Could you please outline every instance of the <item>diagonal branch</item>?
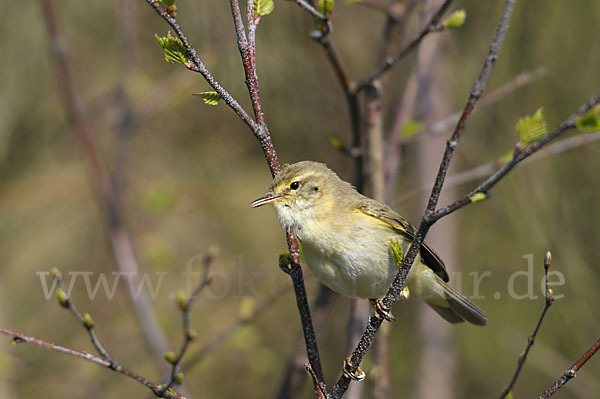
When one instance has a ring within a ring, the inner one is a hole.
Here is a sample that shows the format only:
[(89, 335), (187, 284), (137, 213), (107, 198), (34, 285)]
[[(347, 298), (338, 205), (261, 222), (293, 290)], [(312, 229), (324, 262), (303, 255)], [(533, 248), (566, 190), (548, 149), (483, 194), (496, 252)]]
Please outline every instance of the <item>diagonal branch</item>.
[(311, 4), (308, 1), (304, 0), (291, 0), (294, 2), (309, 13), (316, 18), (320, 19), (322, 21), (327, 23), (328, 19), (324, 14), (319, 11)]
[[(477, 100), (481, 97), (503, 41), (515, 0), (506, 0), (501, 16), (498, 28), (481, 72), (471, 90), (470, 95), (460, 119), (452, 136), (448, 141), (430, 197), (428, 205), (419, 227), (399, 270), (389, 290), (381, 301), (384, 308), (389, 310), (398, 297), (405, 284), (406, 277), (418, 253), (424, 239), (432, 223), (428, 219), (429, 215), (434, 212), (447, 174), (450, 163), (457, 145), (465, 129), (466, 123)], [(361, 362), (374, 339), (376, 332), (383, 322), (383, 318), (371, 316), (361, 339), (346, 363), (346, 368), (331, 391), (329, 398), (337, 399), (341, 397), (347, 389), (350, 382), (349, 376), (355, 374)]]
[[(520, 87), (530, 84), (543, 77), (547, 74), (547, 68), (542, 66), (533, 71), (524, 71), (511, 80), (482, 97), (473, 113), (477, 113), (497, 102)], [(424, 126), (421, 132), (410, 138), (402, 140), (402, 143), (421, 140), (429, 136), (436, 136), (444, 134), (456, 124), (461, 116), (461, 112), (456, 112), (428, 126)]]
[(189, 40), (177, 22), (175, 17), (171, 16), (167, 12), (162, 6), (160, 1), (152, 0), (145, 0), (171, 27), (182, 42), (192, 62), (191, 64), (186, 65), (189, 69), (202, 75), (207, 82), (222, 98), (229, 107), (233, 109), (236, 114), (245, 122), (256, 135), (259, 129), (257, 124), (248, 114), (243, 108), (216, 80), (208, 70), (197, 54), (195, 48), (191, 45)]
[(441, 18), (450, 6), (453, 0), (446, 0), (435, 13), (425, 27), (417, 37), (395, 55), (386, 58), (382, 64), (370, 75), (359, 83), (358, 83), (357, 88), (359, 91), (364, 89), (372, 83), (419, 46), (421, 42), (428, 34), (441, 31), (444, 28), (439, 23)]
[(545, 282), (545, 303), (532, 334), (528, 339), (527, 344), (525, 349), (519, 357), (516, 369), (508, 385), (505, 387), (500, 395), (500, 399), (507, 399), (512, 397), (511, 392), (525, 362), (531, 348), (535, 344), (535, 339), (546, 314), (548, 310), (554, 301), (554, 296), (551, 292), (548, 286), (548, 273), (552, 258), (550, 251), (548, 251), (545, 256), (544, 260)]
[[(521, 161), (523, 164), (542, 159), (548, 156), (563, 153), (580, 147), (585, 146), (600, 140), (600, 131), (595, 133), (581, 134), (556, 141), (546, 146), (541, 150), (534, 153), (530, 156)], [(472, 181), (490, 176), (500, 167), (505, 163), (500, 160), (489, 162), (455, 174), (448, 176), (442, 192), (448, 189), (453, 188)], [(430, 186), (423, 186), (415, 190), (410, 192), (402, 196), (395, 201), (395, 204), (403, 203), (413, 199), (419, 195), (429, 190)]]
[(570, 368), (566, 370), (564, 374), (560, 377), (549, 387), (539, 397), (539, 399), (547, 399), (552, 396), (570, 380), (575, 377), (578, 370), (582, 368), (585, 363), (600, 349), (600, 339), (598, 339)]
[(90, 315), (88, 314), (83, 315), (78, 311), (68, 293), (68, 291), (61, 273), (55, 268), (53, 272), (54, 277), (62, 291), (62, 297), (59, 297), (61, 305), (69, 310), (79, 322), (83, 325), (87, 332), (93, 345), (100, 356), (111, 363), (111, 368), (117, 367), (117, 364), (108, 352), (102, 345), (96, 335), (94, 329), (93, 321)]
[(161, 388), (161, 394), (170, 389), (176, 383), (180, 384), (183, 379), (183, 375), (181, 372), (181, 363), (188, 350), (190, 344), (194, 339), (197, 333), (192, 329), (191, 322), (191, 311), (193, 306), (201, 292), (211, 283), (211, 277), (209, 273), (210, 268), (215, 258), (216, 254), (214, 250), (210, 250), (203, 256), (202, 263), (203, 278), (193, 291), (190, 297), (186, 298), (184, 292), (178, 293), (177, 299), (179, 308), (182, 312), (183, 332), (183, 341), (178, 352), (170, 361), (171, 365), (171, 369), (166, 382)]
[(0, 327), (0, 333), (5, 335), (12, 336), (15, 343), (28, 343), (40, 346), (52, 350), (68, 354), (88, 361), (110, 369), (118, 373), (122, 374), (135, 380), (147, 387), (156, 395), (162, 397), (172, 399), (185, 399), (184, 397), (172, 390), (166, 391), (159, 395), (160, 386), (132, 371), (110, 361), (86, 352), (82, 352), (55, 344), (33, 337), (29, 336)]
[[(174, 30), (176, 34), (183, 43), (192, 63), (185, 65), (190, 69), (200, 73), (225, 101), (250, 128), (259, 142), (264, 153), (272, 175), (278, 174), (281, 169), (265, 119), (259, 91), (255, 60), (255, 48), (254, 38), (256, 25), (261, 21), (253, 15), (253, 1), (248, 0), (248, 36), (245, 31), (238, 0), (230, 0), (230, 3), (236, 31), (238, 47), (241, 55), (248, 88), (256, 119), (255, 121), (239, 104), (212, 76), (201, 61), (197, 54), (174, 17), (168, 14), (162, 7), (159, 1), (152, 0), (145, 0)], [(315, 392), (320, 392), (325, 386), (319, 354), (316, 342), (316, 337), (312, 323), (302, 274), (299, 245), (293, 231), (291, 229), (286, 233), (289, 252), (292, 260), (287, 271), (292, 278), (307, 348), (308, 359), (319, 381), (315, 381)]]
[(253, 322), (256, 318), (273, 305), (283, 296), (292, 290), (292, 285), (287, 281), (274, 291), (261, 300), (256, 306), (253, 306), (251, 312), (247, 313), (240, 312), (237, 319), (232, 322), (228, 327), (226, 327), (219, 333), (213, 337), (200, 348), (187, 358), (185, 362), (180, 366), (184, 371), (188, 371), (196, 365), (220, 344), (230, 336), (240, 327)]
[(432, 223), (472, 202), (472, 198), (477, 194), (481, 193), (485, 194), (513, 169), (516, 165), (534, 154), (551, 141), (562, 134), (567, 130), (575, 128), (575, 123), (577, 118), (584, 114), (596, 105), (600, 103), (600, 93), (598, 93), (585, 104), (580, 107), (578, 111), (573, 114), (555, 129), (543, 138), (527, 147), (522, 151), (514, 155), (512, 159), (499, 169), (485, 181), (464, 197), (456, 201), (429, 214), (427, 220)]

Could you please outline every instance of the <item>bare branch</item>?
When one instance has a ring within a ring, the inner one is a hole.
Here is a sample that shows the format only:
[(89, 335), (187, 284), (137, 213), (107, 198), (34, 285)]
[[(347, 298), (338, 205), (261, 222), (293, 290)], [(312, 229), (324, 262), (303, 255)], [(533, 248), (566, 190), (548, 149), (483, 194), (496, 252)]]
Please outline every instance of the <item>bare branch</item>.
[[(522, 72), (510, 81), (492, 91), (488, 94), (482, 97), (473, 113), (474, 114), (492, 105), (521, 87), (534, 82), (538, 79), (547, 75), (547, 68), (543, 66), (533, 71), (526, 71)], [(422, 131), (404, 142), (417, 141), (429, 136), (435, 136), (443, 134), (457, 124), (462, 112), (456, 112), (439, 121), (436, 122), (429, 126), (425, 126)]]
[(321, 31), (317, 31), (313, 32), (313, 37), (322, 47), (329, 61), (340, 84), (347, 103), (348, 114), (350, 119), (352, 132), (352, 146), (347, 153), (353, 154), (355, 173), (354, 184), (361, 191), (364, 185), (363, 174), (363, 157), (361, 153), (361, 113), (359, 107), (359, 101), (357, 87), (356, 83), (351, 79), (343, 62), (331, 40), (329, 33), (331, 29), (330, 24), (322, 27)]
[[(562, 153), (587, 145), (600, 140), (600, 132), (593, 133), (581, 134), (551, 143), (522, 161), (523, 164), (542, 159), (548, 156)], [(504, 164), (500, 160), (483, 164), (461, 172), (448, 176), (441, 192), (475, 180), (489, 176)], [(395, 201), (396, 205), (404, 203), (417, 197), (421, 194), (429, 190), (430, 186), (423, 186), (418, 189), (408, 193), (402, 196)]]
[(180, 365), (187, 352), (190, 343), (194, 340), (196, 333), (191, 326), (191, 311), (193, 306), (201, 292), (210, 284), (211, 280), (209, 272), (211, 266), (215, 258), (216, 254), (214, 250), (210, 250), (203, 256), (202, 265), (202, 269), (203, 278), (193, 291), (189, 299), (181, 296), (177, 298), (179, 307), (182, 311), (183, 331), (183, 341), (177, 354), (171, 364), (171, 370), (167, 380), (160, 390), (164, 392), (171, 388), (176, 383), (181, 383), (182, 377)]
[(118, 365), (113, 359), (105, 348), (101, 344), (95, 333), (92, 319), (89, 314), (83, 315), (78, 311), (70, 297), (62, 275), (56, 268), (53, 272), (55, 278), (60, 288), (64, 294), (64, 298), (61, 299), (61, 305), (69, 310), (82, 325), (86, 330), (93, 344), (100, 356), (111, 363), (111, 369)]
[[(503, 41), (515, 0), (506, 0), (501, 16), (498, 28), (482, 70), (472, 89), (468, 100), (461, 117), (452, 136), (448, 141), (430, 197), (428, 205), (419, 227), (395, 278), (390, 288), (380, 303), (382, 304), (385, 310), (391, 309), (392, 305), (398, 297), (405, 284), (406, 277), (418, 253), (422, 243), (431, 225), (429, 215), (434, 212), (447, 174), (450, 163), (457, 145), (461, 137), (470, 114), (477, 100), (481, 97)], [(344, 393), (349, 385), (350, 379), (348, 375), (356, 372), (369, 347), (372, 343), (378, 329), (383, 322), (383, 318), (371, 316), (359, 343), (346, 363), (348, 367), (340, 377), (330, 393), (329, 398), (340, 398)]]
[(429, 214), (428, 221), (432, 223), (440, 218), (449, 214), (461, 208), (471, 202), (471, 198), (478, 193), (486, 193), (505, 176), (518, 164), (538, 151), (544, 146), (554, 139), (570, 129), (575, 128), (575, 122), (577, 118), (585, 113), (600, 102), (600, 93), (598, 93), (585, 104), (581, 106), (579, 110), (572, 115), (555, 129), (540, 140), (530, 145), (520, 152), (516, 153), (510, 161), (505, 164), (484, 182), (463, 198), (456, 201)]
[(453, 0), (446, 0), (435, 13), (425, 27), (416, 38), (405, 47), (399, 51), (396, 55), (388, 57), (384, 61), (373, 73), (363, 80), (357, 85), (357, 90), (361, 90), (365, 88), (375, 80), (381, 76), (411, 52), (418, 47), (421, 42), (428, 34), (441, 31), (443, 29), (439, 23), (441, 18), (451, 4)]
[(568, 381), (575, 377), (578, 370), (582, 368), (585, 363), (600, 349), (600, 339), (598, 339), (570, 368), (566, 370), (564, 374), (555, 381), (551, 386), (546, 389), (546, 391), (539, 396), (539, 399), (547, 399), (554, 395), (557, 391), (563, 387)]
[[(312, 369), (318, 380), (313, 380), (315, 387), (315, 393), (317, 394), (322, 391), (326, 391), (323, 372), (317, 347), (316, 336), (310, 312), (300, 264), (295, 262), (297, 258), (299, 261), (299, 252), (296, 254), (290, 254), (290, 259), (280, 259), (280, 268), (292, 278), (297, 305), (301, 318), (307, 353)], [(288, 231), (288, 247), (295, 247), (298, 251), (298, 242), (291, 228)]]
[[(215, 90), (249, 127), (259, 142), (267, 160), (272, 176), (278, 174), (281, 168), (279, 161), (277, 157), (265, 119), (258, 87), (258, 81), (256, 71), (253, 30), (261, 19), (249, 17), (248, 38), (245, 32), (238, 0), (230, 0), (231, 8), (237, 37), (238, 46), (242, 59), (246, 80), (256, 119), (252, 119), (248, 114), (227, 91), (220, 86), (208, 71), (199, 58), (196, 51), (192, 46), (175, 19), (164, 10), (158, 1), (152, 0), (145, 1), (174, 29), (192, 60), (192, 64), (185, 65), (190, 69), (200, 73)], [(288, 272), (292, 278), (303, 328), (309, 361), (316, 375), (320, 379), (319, 383), (315, 383), (315, 391), (319, 391), (325, 385), (313, 326), (311, 320), (302, 274), (300, 254), (298, 241), (291, 229), (286, 233), (289, 252), (292, 259)], [(248, 14), (253, 15), (253, 7), (249, 7)], [(250, 0), (247, 4), (254, 4)]]
[(265, 311), (277, 302), (277, 300), (286, 294), (291, 290), (292, 286), (290, 282), (286, 281), (285, 283), (278, 287), (275, 291), (268, 295), (255, 306), (250, 314), (240, 314), (237, 319), (197, 350), (180, 366), (185, 372), (196, 365), (238, 329), (243, 326), (251, 323), (255, 320)]
[[(305, 346), (300, 337), (297, 337), (283, 369), (274, 398), (281, 399), (287, 399), (299, 396), (304, 382), (307, 376), (304, 357), (305, 350)], [(330, 289), (319, 283), (318, 291), (311, 305), (313, 321), (315, 328), (322, 330), (329, 321), (334, 302), (334, 293)]]
[(525, 349), (519, 357), (517, 366), (511, 379), (507, 386), (505, 387), (500, 395), (500, 399), (509, 398), (513, 387), (527, 358), (529, 352), (532, 346), (534, 345), (536, 337), (547, 311), (554, 302), (554, 296), (550, 291), (548, 285), (548, 272), (552, 259), (550, 251), (548, 251), (545, 256), (544, 260), (545, 282), (545, 303), (532, 334), (529, 338)]
[(322, 13), (314, 8), (308, 1), (304, 0), (291, 0), (312, 15), (313, 17), (317, 18), (326, 23), (328, 22), (328, 18)]
[(52, 350), (68, 354), (72, 356), (78, 357), (88, 361), (110, 369), (114, 371), (127, 376), (137, 381), (150, 389), (156, 396), (172, 399), (186, 399), (172, 389), (161, 393), (159, 385), (154, 383), (134, 372), (122, 366), (105, 359), (98, 357), (86, 352), (82, 352), (58, 345), (33, 337), (19, 333), (0, 327), (0, 333), (5, 335), (12, 336), (15, 343), (28, 343), (40, 346)]

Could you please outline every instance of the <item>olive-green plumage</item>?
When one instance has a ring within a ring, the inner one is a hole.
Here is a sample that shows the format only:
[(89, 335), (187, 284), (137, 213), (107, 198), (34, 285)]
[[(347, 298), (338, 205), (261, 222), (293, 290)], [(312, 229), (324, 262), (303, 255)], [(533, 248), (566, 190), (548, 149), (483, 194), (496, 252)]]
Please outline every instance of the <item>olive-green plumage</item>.
[[(348, 183), (342, 180), (324, 164), (304, 160), (284, 168), (274, 179), (266, 195), (252, 203), (253, 208), (270, 203), (274, 206), (277, 218), (284, 229), (293, 228), (301, 243), (304, 257), (310, 269), (322, 283), (337, 292), (348, 296), (374, 299), (382, 297), (388, 289), (397, 272), (396, 264), (390, 245), (391, 240), (397, 241), (406, 252), (415, 234), (415, 229), (403, 218), (386, 205), (360, 194)], [(410, 292), (423, 299), (446, 320), (452, 323), (466, 321), (478, 325), (484, 325), (488, 322), (485, 314), (469, 300), (446, 284), (449, 278), (443, 262), (428, 243), (424, 242), (417, 258), (407, 277), (406, 285)]]

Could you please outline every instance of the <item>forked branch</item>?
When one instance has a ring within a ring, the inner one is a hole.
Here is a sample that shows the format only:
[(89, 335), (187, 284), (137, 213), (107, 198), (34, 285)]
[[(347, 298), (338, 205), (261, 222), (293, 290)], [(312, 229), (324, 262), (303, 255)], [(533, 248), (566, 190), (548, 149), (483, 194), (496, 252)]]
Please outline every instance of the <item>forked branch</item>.
[(110, 361), (86, 352), (82, 352), (59, 345), (54, 344), (34, 337), (29, 336), (0, 327), (0, 333), (6, 335), (13, 337), (13, 342), (17, 344), (22, 343), (28, 343), (40, 346), (52, 350), (68, 354), (72, 356), (78, 357), (88, 361), (110, 369), (118, 373), (122, 374), (135, 380), (147, 387), (157, 396), (172, 399), (186, 399), (182, 396), (173, 390), (168, 390), (164, 392), (160, 393), (161, 387), (157, 384), (122, 366), (114, 363)]
[[(241, 56), (247, 85), (255, 116), (254, 120), (225, 89), (211, 75), (198, 56), (196, 51), (173, 16), (169, 15), (159, 2), (154, 0), (145, 0), (173, 29), (183, 44), (192, 62), (185, 65), (190, 69), (201, 74), (209, 84), (250, 128), (259, 142), (264, 153), (272, 175), (275, 176), (281, 169), (266, 122), (259, 90), (255, 58), (255, 32), (260, 20), (259, 16), (254, 15), (253, 0), (247, 0), (247, 27), (244, 26), (242, 15), (238, 0), (230, 0), (231, 8), (236, 32), (238, 48)], [(313, 326), (302, 275), (299, 245), (292, 229), (287, 232), (287, 240), (289, 252), (292, 260), (289, 265), (288, 273), (292, 278), (305, 339), (309, 361), (318, 381), (314, 381), (315, 385), (315, 392), (320, 392), (325, 385)]]
[(505, 387), (500, 395), (500, 399), (510, 398), (513, 395), (508, 395), (512, 392), (513, 387), (517, 380), (531, 348), (535, 344), (535, 339), (543, 321), (547, 311), (554, 302), (554, 296), (548, 286), (548, 273), (552, 258), (550, 251), (548, 251), (544, 259), (545, 283), (545, 303), (537, 322), (533, 332), (529, 338), (525, 349), (519, 357), (515, 371), (508, 385)]

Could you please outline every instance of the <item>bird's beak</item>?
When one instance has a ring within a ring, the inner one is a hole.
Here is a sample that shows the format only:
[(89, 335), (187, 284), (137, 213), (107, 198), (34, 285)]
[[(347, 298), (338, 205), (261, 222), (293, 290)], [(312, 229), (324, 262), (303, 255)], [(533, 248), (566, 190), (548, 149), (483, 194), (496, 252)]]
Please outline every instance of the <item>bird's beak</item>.
[(255, 200), (249, 205), (253, 208), (259, 207), (265, 205), (270, 204), (281, 198), (281, 195), (274, 195), (271, 193), (269, 193), (265, 195), (265, 196)]

